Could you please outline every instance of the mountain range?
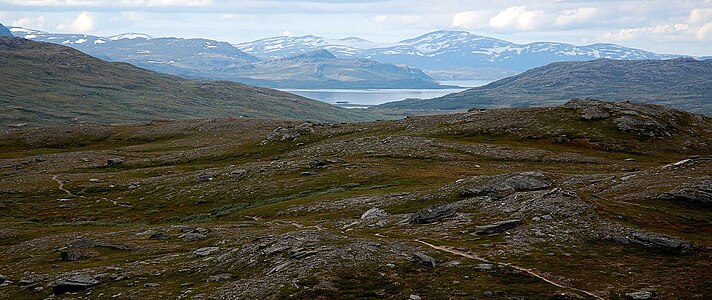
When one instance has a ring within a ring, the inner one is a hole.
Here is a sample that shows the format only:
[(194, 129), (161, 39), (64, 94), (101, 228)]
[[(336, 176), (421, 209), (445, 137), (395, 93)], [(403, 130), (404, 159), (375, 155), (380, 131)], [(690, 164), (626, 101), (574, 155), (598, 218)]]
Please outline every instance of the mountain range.
[(401, 109), (458, 110), (474, 108), (549, 106), (561, 104), (572, 98), (593, 98), (619, 101), (628, 100), (639, 102), (664, 105), (698, 113), (712, 114), (712, 60), (699, 60), (691, 58), (679, 58), (670, 60), (621, 60), (601, 59), (583, 62), (560, 62), (529, 70), (521, 74), (500, 80), (481, 87), (472, 88), (465, 91), (427, 100), (413, 99), (383, 104), (378, 108)]
[(93, 123), (100, 124), (149, 122), (155, 120), (213, 118), (260, 118), (306, 120), (336, 122), (375, 120), (369, 113), (339, 108), (321, 102), (274, 90), (249, 86), (227, 81), (192, 81), (139, 68), (126, 63), (112, 63), (95, 58), (69, 47), (19, 38), (0, 37), (0, 95), (0, 125), (5, 126)]
[[(268, 87), (287, 88), (363, 88), (389, 88), (393, 86), (413, 88), (434, 88), (434, 80), (468, 80), (479, 79), (496, 80), (520, 73), (529, 69), (560, 61), (586, 61), (604, 58), (623, 60), (657, 60), (677, 58), (682, 55), (660, 54), (613, 44), (595, 44), (583, 46), (554, 42), (540, 42), (521, 44), (499, 39), (477, 35), (464, 31), (435, 31), (413, 38), (391, 43), (376, 43), (357, 37), (332, 39), (311, 35), (295, 37), (285, 36), (267, 38), (249, 42), (232, 44), (205, 39), (155, 38), (145, 34), (130, 33), (109, 37), (101, 37), (78, 34), (55, 34), (17, 27), (10, 27), (13, 34), (33, 40), (64, 44), (105, 60), (126, 62), (156, 71), (197, 79), (226, 79)], [(284, 77), (294, 72), (279, 73), (285, 69), (284, 59), (321, 51), (329, 51), (334, 57), (317, 65), (312, 64), (300, 72), (301, 76)], [(380, 68), (380, 73), (391, 82), (384, 83), (384, 78), (373, 77), (373, 72), (361, 68), (377, 63), (394, 65)], [(336, 76), (320, 77), (320, 68), (333, 69)], [(311, 78), (304, 81), (304, 74)], [(363, 60), (373, 60), (369, 64)], [(424, 77), (420, 70), (428, 76)]]
[(374, 43), (361, 39), (356, 40), (352, 39), (327, 39), (313, 36), (293, 37), (275, 37), (234, 45), (245, 52), (261, 58), (280, 57), (322, 49), (327, 49), (339, 57), (352, 57), (367, 58), (386, 63), (401, 64), (422, 69), (428, 74), (440, 80), (457, 79), (498, 79), (551, 63), (561, 61), (584, 61), (604, 58), (626, 60), (657, 59), (672, 59), (680, 55), (657, 54), (652, 52), (610, 44), (595, 44), (583, 46), (552, 42), (539, 42), (527, 44), (519, 44), (499, 39), (476, 35), (465, 31), (435, 31), (418, 37), (384, 45)]
[(315, 50), (316, 54), (302, 53), (281, 59), (259, 59), (238, 49), (229, 43), (206, 39), (154, 38), (146, 34), (129, 33), (108, 37), (103, 37), (80, 34), (55, 34), (12, 26), (11, 30), (18, 36), (32, 40), (60, 44), (74, 48), (88, 54), (108, 61), (125, 62), (154, 71), (195, 79), (206, 79), (229, 80), (265, 87), (278, 88), (391, 88), (401, 87), (414, 88), (441, 88), (439, 84), (419, 70), (407, 67), (388, 64), (362, 58), (341, 58)]

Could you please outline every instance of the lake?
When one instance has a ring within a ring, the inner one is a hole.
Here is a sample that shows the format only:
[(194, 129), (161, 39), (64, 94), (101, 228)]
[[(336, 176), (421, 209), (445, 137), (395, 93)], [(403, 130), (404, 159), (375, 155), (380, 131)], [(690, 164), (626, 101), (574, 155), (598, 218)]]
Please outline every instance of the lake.
[(346, 106), (345, 103), (336, 103), (339, 102), (348, 102), (348, 105), (376, 105), (388, 102), (403, 100), (409, 98), (413, 98), (428, 99), (443, 96), (447, 94), (459, 92), (471, 87), (475, 87), (485, 85), (491, 82), (483, 80), (472, 80), (470, 81), (444, 81), (439, 83), (446, 85), (460, 86), (464, 88), (440, 89), (320, 89), (316, 90), (298, 89), (282, 89), (283, 91), (295, 94), (312, 99), (332, 104), (340, 104)]

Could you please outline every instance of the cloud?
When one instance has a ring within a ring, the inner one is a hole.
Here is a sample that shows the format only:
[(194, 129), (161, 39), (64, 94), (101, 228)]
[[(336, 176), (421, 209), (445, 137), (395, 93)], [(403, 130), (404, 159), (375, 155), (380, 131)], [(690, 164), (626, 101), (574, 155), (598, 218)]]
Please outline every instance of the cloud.
[(540, 10), (527, 10), (526, 6), (516, 6), (514, 7), (510, 7), (502, 11), (490, 19), (489, 23), (492, 28), (507, 30), (532, 30), (538, 27), (543, 20), (544, 16), (544, 12)]
[(565, 11), (556, 18), (555, 25), (560, 26), (566, 26), (579, 23), (584, 23), (589, 21), (596, 17), (599, 13), (598, 8), (585, 7), (583, 8), (579, 8), (572, 10)]
[(281, 35), (286, 37), (290, 37), (294, 35), (294, 33), (290, 31), (283, 31), (281, 34)]
[(63, 23), (57, 26), (57, 30), (71, 30), (72, 32), (85, 33), (91, 31), (94, 27), (94, 18), (86, 12), (81, 12), (75, 20), (68, 24)]
[(712, 22), (710, 22), (703, 25), (697, 29), (695, 33), (695, 37), (699, 40), (705, 40), (708, 36), (712, 37)]
[(702, 9), (696, 8), (691, 10), (688, 18), (688, 22), (694, 24), (704, 23), (708, 21), (712, 21), (712, 8), (706, 9)]
[(44, 29), (45, 23), (45, 17), (43, 16), (39, 16), (37, 17), (25, 17), (11, 22), (12, 26), (25, 27), (25, 28), (38, 29)]
[(469, 29), (478, 29), (488, 27), (491, 15), (486, 12), (482, 11), (467, 11), (465, 12), (460, 12), (455, 14), (452, 20), (451, 26), (458, 28)]

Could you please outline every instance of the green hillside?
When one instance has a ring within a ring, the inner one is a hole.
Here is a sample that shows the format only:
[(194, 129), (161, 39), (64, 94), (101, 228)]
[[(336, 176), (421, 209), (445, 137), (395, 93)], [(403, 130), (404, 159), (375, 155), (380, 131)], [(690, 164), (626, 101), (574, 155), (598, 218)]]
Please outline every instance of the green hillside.
[(84, 122), (104, 124), (119, 123), (136, 123), (166, 119), (224, 118), (234, 117), (283, 119), (340, 122), (374, 120), (374, 116), (362, 112), (338, 108), (327, 104), (283, 92), (222, 81), (192, 81), (137, 68), (125, 63), (109, 63), (84, 54), (77, 50), (59, 45), (35, 42), (19, 38), (0, 38), (0, 102), (0, 126), (24, 124), (31, 125), (67, 124)]

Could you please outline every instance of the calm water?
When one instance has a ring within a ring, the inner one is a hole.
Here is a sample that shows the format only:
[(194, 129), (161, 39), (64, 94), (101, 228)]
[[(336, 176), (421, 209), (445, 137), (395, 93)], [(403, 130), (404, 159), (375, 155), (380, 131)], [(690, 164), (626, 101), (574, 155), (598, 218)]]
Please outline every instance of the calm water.
[(460, 86), (464, 88), (444, 89), (323, 89), (315, 90), (293, 89), (282, 89), (285, 91), (305, 97), (333, 104), (337, 104), (337, 102), (347, 102), (351, 105), (376, 105), (388, 102), (403, 100), (409, 98), (415, 98), (426, 99), (438, 97), (448, 94), (462, 91), (467, 88), (485, 85), (491, 81), (445, 81), (440, 83), (444, 85), (451, 85)]

